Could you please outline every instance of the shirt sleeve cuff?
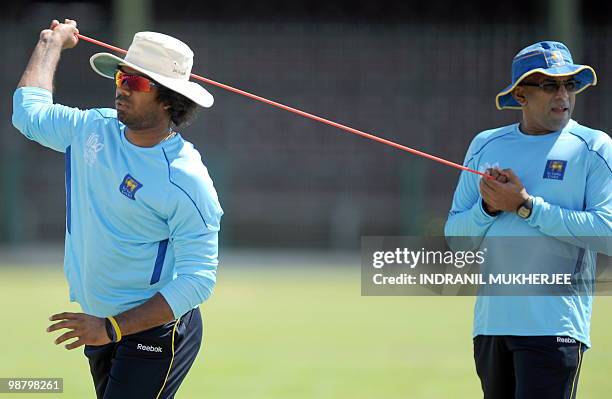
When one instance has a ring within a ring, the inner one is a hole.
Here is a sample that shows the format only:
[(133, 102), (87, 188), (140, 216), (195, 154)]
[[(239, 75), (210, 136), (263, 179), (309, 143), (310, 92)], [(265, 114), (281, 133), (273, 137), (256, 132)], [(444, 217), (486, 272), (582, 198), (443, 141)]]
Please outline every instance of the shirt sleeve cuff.
[(191, 304), (190, 298), (187, 297), (181, 289), (171, 282), (161, 289), (160, 293), (164, 298), (170, 307), (174, 315), (175, 319), (177, 319), (194, 307)]
[(30, 94), (40, 96), (38, 97), (49, 99), (52, 103), (53, 96), (52, 92), (46, 89), (34, 86), (26, 86), (18, 88), (15, 92), (15, 94), (23, 95), (24, 96)]
[(176, 319), (201, 304), (210, 297), (215, 283), (215, 270), (209, 270), (193, 275), (181, 275), (164, 286), (159, 292), (166, 300), (173, 312)]
[(533, 196), (532, 210), (530, 216), (524, 220), (531, 226), (534, 227), (539, 227), (538, 224), (542, 212), (547, 205), (543, 198)]
[(496, 216), (490, 215), (484, 208), (484, 201), (480, 195), (477, 202), (472, 209), (472, 212), (477, 222), (480, 224), (492, 223), (496, 218)]

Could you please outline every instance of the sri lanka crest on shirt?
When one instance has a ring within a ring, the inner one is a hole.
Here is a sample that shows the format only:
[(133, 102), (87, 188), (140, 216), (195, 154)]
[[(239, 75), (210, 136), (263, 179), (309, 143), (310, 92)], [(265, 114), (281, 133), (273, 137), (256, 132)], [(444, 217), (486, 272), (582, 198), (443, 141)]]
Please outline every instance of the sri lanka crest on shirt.
[(119, 188), (120, 192), (124, 195), (133, 200), (135, 200), (135, 194), (143, 185), (135, 179), (128, 173), (124, 178)]
[(543, 178), (548, 179), (563, 180), (564, 174), (566, 169), (567, 161), (561, 160), (548, 160), (546, 166), (544, 173)]

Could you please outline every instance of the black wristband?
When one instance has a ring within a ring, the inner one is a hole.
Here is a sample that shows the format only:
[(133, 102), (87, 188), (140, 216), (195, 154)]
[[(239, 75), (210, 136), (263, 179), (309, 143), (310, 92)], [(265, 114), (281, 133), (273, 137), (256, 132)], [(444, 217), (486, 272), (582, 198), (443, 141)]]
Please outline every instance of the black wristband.
[(492, 212), (492, 213), (487, 210), (487, 207), (485, 202), (483, 198), (482, 203), (483, 204), (481, 204), (484, 211), (487, 215), (494, 217), (500, 214), (501, 212), (502, 211), (498, 211)]
[(105, 318), (105, 327), (107, 335), (111, 341), (112, 342), (116, 342), (117, 340), (116, 334), (113, 326), (112, 325), (112, 324), (108, 318)]

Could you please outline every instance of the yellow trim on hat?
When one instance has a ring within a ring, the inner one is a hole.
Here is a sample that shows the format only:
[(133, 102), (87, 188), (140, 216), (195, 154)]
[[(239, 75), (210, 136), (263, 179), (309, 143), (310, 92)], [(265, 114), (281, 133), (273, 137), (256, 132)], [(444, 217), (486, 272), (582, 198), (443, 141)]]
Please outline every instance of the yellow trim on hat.
[(554, 74), (549, 73), (545, 70), (541, 68), (534, 69), (527, 72), (520, 76), (514, 84), (508, 89), (501, 92), (496, 95), (495, 99), (495, 103), (498, 110), (509, 109), (519, 109), (523, 108), (519, 106), (506, 106), (500, 107), (499, 102), (499, 98), (508, 94), (512, 92), (521, 81), (525, 78), (531, 75), (536, 73), (540, 73), (546, 76), (555, 77), (573, 76), (585, 70), (590, 70), (593, 75), (593, 82), (589, 83), (579, 90), (574, 93), (577, 94), (583, 91), (590, 86), (595, 86), (597, 83), (597, 76), (593, 68), (587, 65), (584, 65), (575, 71), (570, 73)]

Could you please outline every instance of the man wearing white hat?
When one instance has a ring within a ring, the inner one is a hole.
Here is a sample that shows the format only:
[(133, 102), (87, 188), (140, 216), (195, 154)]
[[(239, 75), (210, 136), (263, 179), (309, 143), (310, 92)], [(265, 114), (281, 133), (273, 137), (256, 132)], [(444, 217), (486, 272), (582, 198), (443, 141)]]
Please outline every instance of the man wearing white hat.
[[(470, 173), (461, 173), (445, 229), (450, 243), (461, 235), (488, 248), (486, 267), (505, 273), (538, 273), (545, 264), (551, 267), (545, 271), (571, 275), (573, 280), (593, 284), (597, 252), (612, 255), (612, 142), (606, 133), (586, 127), (571, 119), (577, 94), (598, 82), (591, 66), (575, 64), (566, 46), (559, 42), (545, 41), (526, 47), (515, 56), (512, 65), (512, 83), (495, 97), (497, 109), (521, 109), (522, 117), (519, 123), (482, 132), (473, 139), (465, 159), (465, 166), (491, 174), (495, 179), (482, 179)], [(485, 399), (574, 399), (576, 395), (583, 353), (590, 345), (590, 320), (592, 309), (592, 285), (582, 291), (561, 290), (555, 294), (536, 295), (538, 288), (522, 295), (504, 289), (477, 297), (474, 312), (474, 356)]]
[(192, 119), (196, 106), (211, 107), (213, 97), (198, 84), (188, 81), (194, 57), (188, 46), (176, 39), (159, 33), (143, 32), (136, 34), (125, 59), (104, 53), (94, 55), (89, 62), (95, 72), (116, 82), (116, 109), (97, 109), (81, 110), (53, 103), (53, 78), (62, 50), (77, 46), (76, 21), (66, 20), (63, 24), (56, 21), (43, 31), (14, 95), (13, 125), (28, 138), (66, 155), (66, 228), (64, 269), (69, 285), (71, 300), (81, 304), (84, 313), (59, 313), (50, 318), (56, 322), (47, 331), (68, 329), (56, 340), (56, 344), (73, 339), (65, 348), (73, 349), (84, 345), (98, 398), (172, 398), (196, 358), (202, 340), (202, 323), (198, 306), (210, 296), (215, 285), (218, 260), (218, 235), (222, 213), (212, 182), (198, 152), (176, 131)]

